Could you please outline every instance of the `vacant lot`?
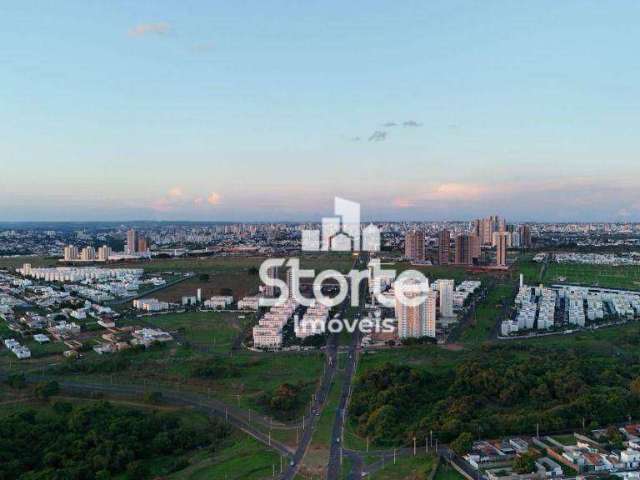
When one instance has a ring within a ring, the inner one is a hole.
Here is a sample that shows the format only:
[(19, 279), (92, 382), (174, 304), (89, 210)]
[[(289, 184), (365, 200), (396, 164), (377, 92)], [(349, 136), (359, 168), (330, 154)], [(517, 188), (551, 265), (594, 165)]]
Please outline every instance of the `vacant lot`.
[(28, 263), (35, 267), (40, 267), (55, 266), (59, 263), (56, 258), (37, 256), (19, 256), (15, 257), (0, 257), (0, 269), (14, 269), (18, 267), (22, 267), (23, 264)]
[(640, 266), (610, 266), (594, 265), (572, 264), (561, 264), (550, 262), (546, 271), (544, 279), (544, 283), (548, 284), (561, 283), (579, 284), (583, 285), (627, 289), (640, 290)]
[(241, 314), (229, 312), (188, 312), (162, 315), (150, 317), (144, 317), (146, 321), (160, 328), (171, 332), (175, 332), (189, 342), (200, 347), (206, 347), (209, 351), (221, 353), (229, 352), (234, 340), (243, 332), (246, 327), (255, 321), (255, 316), (251, 314)]
[(280, 456), (274, 451), (269, 449), (250, 437), (240, 432), (234, 432), (231, 438), (224, 442), (221, 448), (214, 453), (204, 451), (197, 454), (190, 459), (190, 464), (187, 468), (169, 476), (168, 479), (174, 480), (240, 479), (255, 480), (271, 478), (274, 465), (278, 474), (280, 470)]
[[(213, 295), (230, 294), (237, 300), (248, 295), (256, 294), (261, 283), (258, 273), (260, 266), (267, 257), (204, 257), (200, 258), (170, 259), (158, 259), (142, 264), (148, 273), (169, 272), (192, 272), (197, 273), (195, 277), (155, 293), (154, 297), (171, 302), (179, 302), (182, 296), (195, 295), (198, 288), (202, 289), (203, 298), (208, 298)], [(313, 269), (317, 272), (327, 269), (334, 269), (344, 273), (349, 271), (353, 263), (353, 257), (348, 254), (323, 253), (310, 255), (307, 254), (300, 256), (300, 269)], [(280, 269), (280, 279), (286, 279), (286, 265)]]

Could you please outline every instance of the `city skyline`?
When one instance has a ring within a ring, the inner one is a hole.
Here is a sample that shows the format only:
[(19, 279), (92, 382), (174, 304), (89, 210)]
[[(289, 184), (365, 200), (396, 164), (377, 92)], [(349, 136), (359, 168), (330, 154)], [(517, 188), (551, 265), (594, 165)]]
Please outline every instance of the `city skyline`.
[(634, 22), (640, 7), (631, 1), (605, 5), (576, 2), (541, 2), (531, 5), (434, 2), (399, 5), (389, 2), (302, 4), (248, 2), (243, 5), (193, 1), (188, 14), (177, 6), (121, 3), (121, 8), (99, 4), (3, 5), (6, 74), (0, 80), (0, 138), (0, 221), (179, 220), (212, 221), (310, 221), (328, 212), (333, 196), (347, 197), (363, 204), (363, 220), (406, 220), (471, 219), (493, 211), (516, 221), (640, 221), (640, 194), (634, 129), (640, 85), (634, 46), (640, 38)]

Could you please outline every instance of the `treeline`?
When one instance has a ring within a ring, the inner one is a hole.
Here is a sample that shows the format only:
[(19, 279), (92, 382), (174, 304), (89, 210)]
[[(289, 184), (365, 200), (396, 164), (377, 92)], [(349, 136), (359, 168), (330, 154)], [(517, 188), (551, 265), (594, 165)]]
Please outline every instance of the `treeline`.
[[(387, 364), (365, 372), (357, 381), (349, 408), (355, 419), (358, 432), (381, 445), (394, 445), (411, 442), (414, 435), (423, 440), (432, 432), (442, 441), (450, 442), (466, 432), (473, 437), (494, 437), (513, 434), (534, 433), (538, 424), (541, 431), (558, 431), (573, 428), (602, 426), (640, 416), (640, 365), (638, 356), (611, 348), (603, 351), (586, 351), (578, 349), (552, 350), (516, 344), (487, 346), (469, 356), (456, 367), (442, 372), (430, 372), (417, 368)], [(633, 335), (628, 341), (633, 344), (636, 339)]]
[(304, 402), (303, 396), (304, 390), (304, 384), (300, 382), (296, 384), (283, 383), (270, 392), (264, 392), (258, 399), (258, 404), (264, 406), (269, 413), (280, 419), (292, 419)]
[(215, 449), (229, 433), (228, 427), (217, 420), (210, 420), (201, 425), (186, 424), (177, 414), (151, 413), (117, 407), (105, 402), (81, 406), (58, 402), (49, 409), (27, 410), (0, 419), (0, 480), (103, 480), (124, 474), (127, 479), (143, 480), (150, 477), (147, 460), (158, 457), (172, 457), (171, 463), (162, 474), (167, 474), (185, 467), (184, 454), (197, 448)]

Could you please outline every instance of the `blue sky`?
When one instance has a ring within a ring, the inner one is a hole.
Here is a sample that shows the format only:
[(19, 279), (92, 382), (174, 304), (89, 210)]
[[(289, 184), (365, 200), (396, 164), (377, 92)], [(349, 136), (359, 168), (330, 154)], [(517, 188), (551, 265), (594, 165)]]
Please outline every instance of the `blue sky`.
[(412, 1), (252, 1), (110, 2), (88, 1), (1, 2), (0, 45), (0, 220), (198, 219), (203, 220), (241, 220), (314, 219), (329, 211), (335, 194), (361, 202), (364, 217), (381, 219), (464, 219), (495, 212), (516, 220), (640, 220), (638, 129), (640, 110), (639, 3), (582, 1), (492, 2)]

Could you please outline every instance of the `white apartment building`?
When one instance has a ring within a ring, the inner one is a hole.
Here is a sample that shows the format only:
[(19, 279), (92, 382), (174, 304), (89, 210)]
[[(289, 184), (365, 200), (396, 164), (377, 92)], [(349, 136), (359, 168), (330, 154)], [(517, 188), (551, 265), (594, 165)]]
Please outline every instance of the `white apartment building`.
[(260, 301), (261, 297), (259, 296), (247, 296), (239, 300), (237, 306), (239, 310), (258, 310), (260, 305)]
[(444, 317), (454, 317), (453, 308), (454, 305), (453, 300), (454, 284), (454, 280), (444, 279), (440, 279), (435, 282), (435, 287), (439, 294), (440, 304), (440, 315)]
[(297, 338), (305, 338), (313, 335), (325, 333), (325, 326), (329, 316), (329, 308), (323, 304), (318, 302), (315, 302), (308, 307), (302, 319), (296, 322), (294, 329)]
[(222, 309), (226, 308), (233, 303), (233, 296), (225, 296), (219, 295), (221, 296), (213, 296), (209, 299), (204, 302), (204, 306), (207, 308)]
[(147, 298), (145, 299), (139, 299), (133, 300), (133, 307), (140, 310), (151, 312), (167, 310), (169, 309), (169, 303), (160, 301), (154, 298)]
[(258, 325), (253, 327), (253, 337), (254, 347), (259, 348), (278, 348), (282, 346), (282, 330), (294, 313), (298, 305), (293, 299), (288, 299), (283, 304), (275, 305), (259, 320)]
[(395, 306), (395, 313), (398, 324), (398, 334), (400, 338), (422, 337), (425, 336), (435, 338), (436, 334), (436, 314), (437, 292), (429, 289), (428, 283), (420, 284), (417, 282), (408, 281), (401, 285), (396, 282), (393, 289), (401, 288), (405, 296), (410, 299), (415, 299), (418, 297), (424, 297), (423, 301), (416, 305), (408, 305), (400, 298), (396, 297)]

